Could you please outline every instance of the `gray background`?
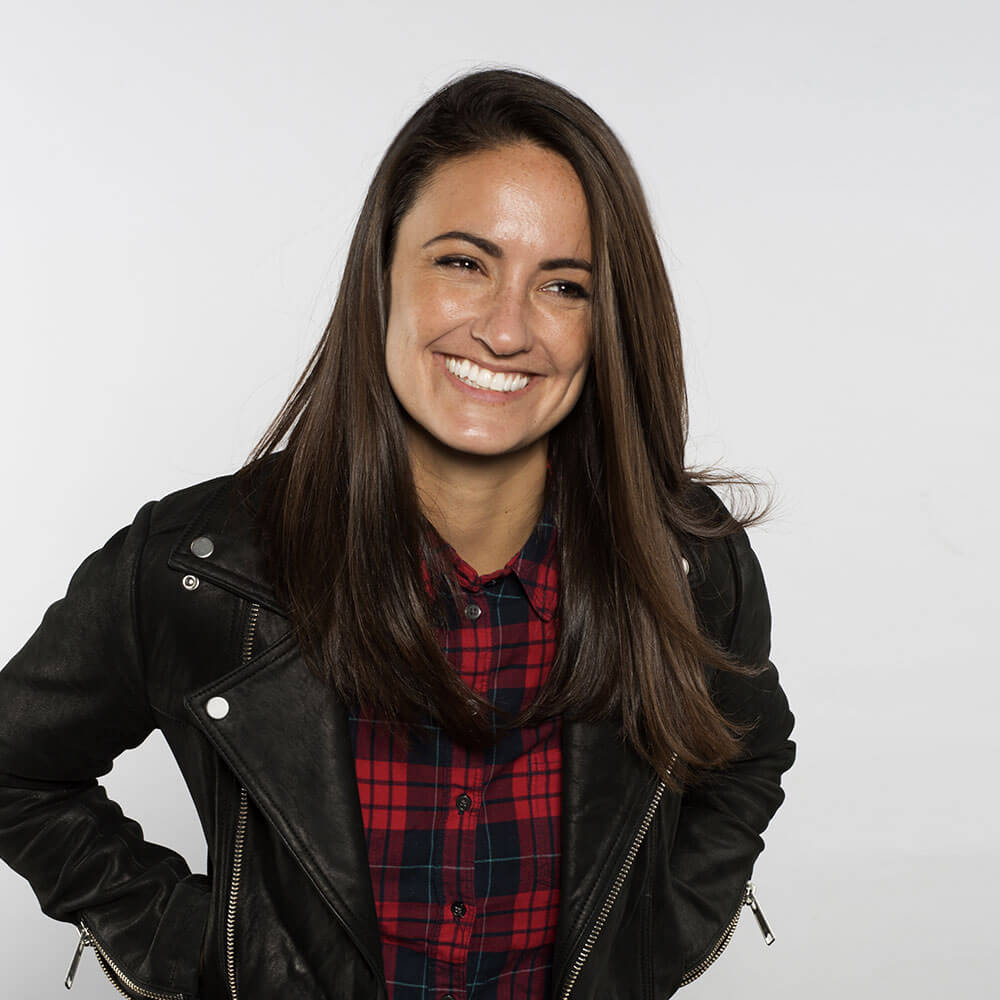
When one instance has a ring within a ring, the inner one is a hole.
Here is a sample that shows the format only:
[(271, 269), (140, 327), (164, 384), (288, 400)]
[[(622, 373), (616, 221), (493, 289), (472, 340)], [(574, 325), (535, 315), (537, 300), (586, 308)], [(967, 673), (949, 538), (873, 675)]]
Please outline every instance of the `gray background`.
[[(747, 912), (725, 956), (684, 995), (794, 998), (979, 996), (989, 982), (998, 869), (995, 760), (995, 656), (996, 338), (998, 87), (996, 6), (982, 2), (708, 2), (446, 3), (62, 3), (6, 5), (0, 45), (2, 412), (8, 430), (0, 510), (6, 528), (0, 663), (17, 651), (81, 560), (154, 496), (236, 468), (291, 388), (326, 320), (363, 193), (386, 143), (421, 100), (458, 70), (501, 63), (541, 72), (581, 94), (620, 134), (645, 184), (683, 317), (692, 408), (691, 462), (721, 462), (777, 481), (779, 516), (750, 535), (768, 577), (774, 616), (773, 654), (797, 718), (799, 756), (754, 875), (760, 903), (778, 939), (767, 949)], [(105, 783), (152, 839), (173, 845), (203, 872), (205, 847), (190, 800), (158, 733), (120, 759)], [(26, 882), (0, 870), (0, 967), (12, 997), (59, 997), (76, 930), (43, 917)], [(76, 1000), (114, 995), (89, 951), (74, 988)]]

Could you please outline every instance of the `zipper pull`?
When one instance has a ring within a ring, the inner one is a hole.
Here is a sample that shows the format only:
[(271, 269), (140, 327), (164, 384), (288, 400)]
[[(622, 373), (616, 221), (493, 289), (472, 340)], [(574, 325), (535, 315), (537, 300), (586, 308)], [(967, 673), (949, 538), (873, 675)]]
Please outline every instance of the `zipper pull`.
[(80, 938), (78, 944), (65, 980), (65, 987), (71, 990), (84, 948), (92, 944), (92, 939), (87, 929), (81, 926), (80, 933)]
[(757, 923), (767, 945), (771, 945), (775, 939), (761, 910), (754, 895), (754, 887), (752, 882), (747, 882), (745, 893), (744, 903), (750, 907), (756, 919)]

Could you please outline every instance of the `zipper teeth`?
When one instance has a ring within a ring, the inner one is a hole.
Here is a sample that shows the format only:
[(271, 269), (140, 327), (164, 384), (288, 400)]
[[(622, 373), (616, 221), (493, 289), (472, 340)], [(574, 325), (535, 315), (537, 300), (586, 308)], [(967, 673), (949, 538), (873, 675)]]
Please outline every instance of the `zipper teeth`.
[[(227, 911), (226, 928), (226, 964), (231, 1000), (238, 1000), (238, 993), (235, 963), (235, 931), (236, 909), (239, 890), (248, 811), (248, 794), (245, 787), (241, 785), (239, 810), (233, 850), (233, 864)], [(258, 616), (261, 607), (259, 603), (252, 603), (250, 610), (242, 650), (242, 663), (248, 662), (252, 655), (253, 644)]]
[(246, 631), (244, 637), (242, 653), (242, 662), (245, 664), (251, 657), (253, 644), (257, 621), (261, 606), (259, 603), (253, 603), (250, 608)]
[[(597, 919), (572, 968), (566, 987), (559, 1000), (565, 1000), (570, 994), (587, 958), (601, 932), (647, 832), (666, 786), (666, 781), (660, 780), (624, 862), (605, 900)], [(675, 750), (668, 766), (667, 775), (671, 773), (678, 755)]]
[(739, 920), (744, 905), (749, 905), (750, 883), (746, 885), (743, 895), (737, 908), (722, 934), (713, 947), (709, 954), (699, 963), (684, 973), (679, 985), (684, 986), (701, 976), (720, 956), (731, 940)]
[(245, 787), (241, 787), (239, 813), (234, 843), (233, 864), (226, 923), (226, 951), (227, 973), (232, 1000), (238, 1000), (238, 996), (235, 965), (235, 926), (236, 908), (242, 865), (243, 845), (245, 834), (248, 806), (248, 796)]
[(167, 997), (171, 1000), (179, 1000), (184, 995), (177, 993), (165, 993), (147, 990), (130, 980), (107, 954), (86, 925), (82, 922), (80, 926), (83, 937), (83, 946), (90, 945), (95, 948), (95, 956), (104, 973), (115, 988), (121, 995), (133, 1000), (133, 995), (125, 991), (121, 984), (141, 997), (153, 1000), (162, 1000)]

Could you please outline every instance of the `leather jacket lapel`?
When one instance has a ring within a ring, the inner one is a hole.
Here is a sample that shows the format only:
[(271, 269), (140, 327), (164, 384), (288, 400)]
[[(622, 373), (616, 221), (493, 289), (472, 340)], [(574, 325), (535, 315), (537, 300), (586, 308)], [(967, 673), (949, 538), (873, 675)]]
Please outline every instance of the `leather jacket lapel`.
[[(381, 947), (345, 705), (309, 669), (290, 634), (245, 665), (185, 698), (185, 707), (242, 782), (377, 973), (382, 976)], [(210, 698), (225, 699), (213, 703), (215, 718), (206, 710)]]

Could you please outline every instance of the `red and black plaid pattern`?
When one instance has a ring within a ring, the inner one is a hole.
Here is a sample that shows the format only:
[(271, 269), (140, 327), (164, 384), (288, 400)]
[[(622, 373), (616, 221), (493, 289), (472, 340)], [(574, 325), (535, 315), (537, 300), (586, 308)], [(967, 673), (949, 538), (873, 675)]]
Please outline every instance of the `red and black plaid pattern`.
[[(560, 718), (504, 734), (497, 746), (486, 752), (467, 752), (427, 718), (427, 740), (414, 741), (409, 753), (396, 750), (385, 723), (361, 716), (356, 707), (348, 711), (389, 1000), (542, 1000), (549, 996), (559, 899), (561, 780)], [(468, 686), (512, 714), (526, 708), (534, 698), (554, 659), (558, 629), (556, 535), (548, 502), (526, 545), (500, 570), (481, 576), (438, 536), (437, 541), (450, 556), (461, 588), (462, 603), (444, 597), (449, 627), (439, 632), (445, 652)]]

